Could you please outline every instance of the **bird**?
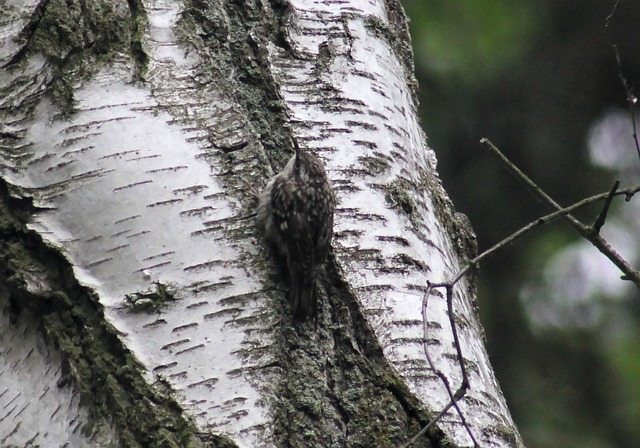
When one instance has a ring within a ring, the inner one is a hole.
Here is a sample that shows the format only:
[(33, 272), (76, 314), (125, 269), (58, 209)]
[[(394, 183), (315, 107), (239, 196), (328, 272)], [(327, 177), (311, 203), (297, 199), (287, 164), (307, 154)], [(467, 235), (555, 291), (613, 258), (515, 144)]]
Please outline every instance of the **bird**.
[(282, 171), (270, 179), (259, 198), (257, 221), (267, 241), (275, 250), (277, 255), (285, 260), (289, 279), (289, 301), (293, 316), (299, 320), (317, 316), (317, 279), (320, 268), (326, 259), (331, 245), (336, 197), (321, 160), (311, 152), (300, 148), (294, 139), (293, 144), (295, 152)]

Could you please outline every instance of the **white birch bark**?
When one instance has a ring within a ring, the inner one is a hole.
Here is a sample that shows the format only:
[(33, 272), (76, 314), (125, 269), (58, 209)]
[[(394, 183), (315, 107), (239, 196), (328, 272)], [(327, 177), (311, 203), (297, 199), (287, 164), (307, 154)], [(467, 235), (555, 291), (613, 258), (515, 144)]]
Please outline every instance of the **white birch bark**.
[[(158, 0), (142, 2), (136, 12), (125, 2), (112, 2), (112, 20), (138, 21), (146, 66), (137, 54), (125, 51), (89, 60), (86, 77), (67, 71), (75, 104), (67, 115), (49, 94), (56, 71), (52, 58), (24, 51), (30, 43), (18, 36), (44, 5), (36, 1), (10, 3), (2, 24), (2, 65), (8, 64), (0, 76), (3, 145), (0, 154), (2, 177), (14, 197), (34, 199), (25, 233), (63, 256), (72, 268), (72, 279), (101, 305), (94, 310), (139, 362), (142, 375), (150, 387), (175, 398), (199, 432), (224, 435), (241, 447), (301, 446), (395, 446), (407, 440), (448, 402), (445, 390), (426, 362), (422, 347), (421, 303), (426, 284), (450, 279), (465, 263), (456, 241), (453, 211), (436, 175), (436, 161), (418, 121), (406, 23), (395, 1), (289, 1), (279, 8), (266, 3), (183, 3)], [(24, 269), (20, 286), (3, 287), (0, 296), (7, 317), (13, 308), (25, 310), (0, 321), (0, 443), (88, 446), (122, 443), (122, 434), (136, 430), (94, 415), (78, 402), (83, 388), (82, 375), (65, 372), (65, 348), (19, 292), (38, 297), (53, 289), (50, 272)], [(284, 304), (284, 285), (255, 230), (251, 211), (255, 204), (246, 184), (261, 188), (273, 168), (283, 167), (288, 133), (323, 158), (338, 197), (333, 256), (323, 278), (318, 325), (293, 323)], [(472, 387), (459, 405), (481, 446), (502, 447), (522, 445), (489, 363), (469, 284), (456, 289), (454, 306)], [(444, 299), (432, 297), (429, 307), (429, 351), (455, 388), (461, 380)], [(421, 446), (440, 443), (469, 447), (471, 441), (457, 414), (448, 412)], [(55, 387), (66, 374), (73, 381)], [(94, 430), (78, 430), (89, 421)]]

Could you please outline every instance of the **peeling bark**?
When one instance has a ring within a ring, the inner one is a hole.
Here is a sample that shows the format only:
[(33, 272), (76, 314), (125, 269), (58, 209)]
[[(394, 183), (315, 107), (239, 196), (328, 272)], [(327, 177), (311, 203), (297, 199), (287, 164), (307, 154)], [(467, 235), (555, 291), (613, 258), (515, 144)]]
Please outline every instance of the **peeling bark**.
[[(0, 368), (0, 441), (3, 445), (70, 444), (74, 446), (341, 446), (392, 447), (407, 441), (447, 404), (446, 394), (422, 353), (421, 303), (426, 284), (450, 279), (465, 261), (472, 235), (460, 224), (437, 176), (435, 158), (418, 123), (410, 43), (404, 15), (397, 2), (221, 1), (48, 1), (9, 5), (1, 45), (0, 154), (2, 211), (0, 253), (0, 337), (3, 353)], [(286, 304), (283, 278), (255, 231), (255, 194), (289, 157), (291, 136), (322, 158), (338, 196), (333, 252), (321, 276), (319, 321), (294, 324)], [(455, 292), (455, 310), (472, 387), (460, 406), (481, 446), (522, 446), (489, 364), (474, 304), (475, 286), (468, 282)], [(461, 380), (444, 300), (431, 300), (429, 318), (431, 355), (454, 387)], [(447, 413), (419, 446), (469, 446), (470, 440), (456, 413)]]

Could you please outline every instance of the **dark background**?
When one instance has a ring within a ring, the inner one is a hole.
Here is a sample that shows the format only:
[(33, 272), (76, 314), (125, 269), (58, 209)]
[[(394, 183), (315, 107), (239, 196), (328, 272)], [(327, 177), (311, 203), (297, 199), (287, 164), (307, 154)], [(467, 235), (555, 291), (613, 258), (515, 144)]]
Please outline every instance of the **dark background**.
[[(481, 251), (538, 217), (550, 212), (504, 171), (478, 142), (483, 137), (488, 138), (559, 203), (567, 205), (591, 195), (609, 190), (617, 177), (624, 187), (640, 183), (640, 161), (632, 139), (633, 128), (625, 92), (618, 74), (622, 73), (631, 87), (640, 85), (640, 2), (633, 0), (610, 0), (403, 0), (411, 22), (423, 126), (439, 161), (439, 173), (458, 210), (468, 214), (477, 232)], [(482, 264), (479, 279), (480, 312), (487, 335), (490, 356), (503, 391), (528, 448), (575, 447), (640, 447), (640, 290), (619, 279), (619, 270), (568, 227), (559, 221), (533, 231)], [(603, 233), (634, 267), (639, 265), (640, 196), (630, 202), (615, 200)], [(576, 215), (590, 225), (600, 209), (592, 206)], [(620, 49), (621, 69), (617, 66), (613, 43)]]

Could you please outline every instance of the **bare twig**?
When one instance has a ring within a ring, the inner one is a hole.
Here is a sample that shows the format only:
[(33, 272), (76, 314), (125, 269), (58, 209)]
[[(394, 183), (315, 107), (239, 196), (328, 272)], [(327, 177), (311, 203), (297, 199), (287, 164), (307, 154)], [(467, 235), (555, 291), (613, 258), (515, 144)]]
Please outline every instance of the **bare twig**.
[[(520, 229), (474, 258), (448, 282), (436, 283), (429, 282), (422, 303), (423, 337), (423, 349), (430, 368), (443, 383), (449, 397), (449, 402), (424, 428), (400, 448), (407, 448), (411, 446), (448, 412), (451, 408), (455, 408), (475, 447), (479, 446), (458, 405), (458, 401), (464, 397), (470, 385), (468, 376), (462, 353), (453, 310), (453, 288), (467, 273), (481, 261), (536, 227), (549, 223), (558, 218), (563, 218), (585, 238), (589, 240), (618, 266), (626, 263), (606, 242), (598, 233), (604, 224), (611, 202), (615, 196), (624, 195), (627, 202), (640, 191), (640, 185), (618, 190), (620, 181), (616, 181), (610, 191), (589, 197), (575, 203), (568, 207), (562, 208), (511, 162), (487, 139), (482, 139), (481, 143), (490, 149), (512, 173), (546, 204), (556, 209), (554, 212), (539, 218)], [(461, 386), (454, 392), (446, 376), (436, 366), (429, 353), (428, 346), (428, 322), (427, 315), (429, 299), (434, 288), (446, 288), (447, 311), (462, 376)], [(605, 201), (601, 211), (591, 227), (584, 225), (570, 214), (575, 210), (601, 200)], [(632, 280), (640, 287), (634, 276), (627, 275), (624, 277)], [(628, 271), (638, 276), (638, 272), (628, 267)]]
[(431, 419), (427, 425), (409, 441), (399, 448), (407, 448), (409, 447), (419, 440), (419, 438), (423, 435), (438, 421), (444, 416), (453, 405), (453, 402), (450, 401), (435, 417)]
[[(581, 236), (589, 241), (603, 254), (624, 273), (623, 279), (630, 280), (640, 289), (640, 271), (633, 269), (626, 260), (616, 252), (600, 234), (593, 232), (591, 227), (585, 225), (570, 214), (571, 213), (562, 214), (562, 218), (570, 224)], [(529, 190), (546, 204), (557, 211), (564, 209), (550, 197), (527, 176), (519, 169), (487, 139), (483, 138), (480, 142), (487, 148), (500, 160), (510, 173), (524, 184)]]
[[(429, 282), (423, 299), (422, 306), (423, 334), (423, 349), (428, 363), (431, 369), (443, 383), (449, 397), (449, 403), (435, 416), (434, 416), (424, 428), (400, 448), (408, 448), (414, 443), (423, 435), (449, 411), (454, 406), (475, 447), (479, 446), (457, 402), (464, 397), (469, 386), (469, 382), (458, 336), (453, 313), (453, 289), (454, 283), (447, 283), (433, 284)], [(462, 374), (462, 381), (460, 386), (454, 393), (448, 380), (444, 373), (437, 368), (429, 353), (428, 346), (428, 317), (427, 319), (428, 304), (432, 291), (434, 288), (446, 288), (446, 293), (448, 313)]]
[(632, 121), (633, 131), (633, 137), (635, 144), (638, 156), (640, 157), (640, 144), (638, 140), (637, 129), (635, 114), (635, 106), (637, 103), (638, 99), (633, 93), (633, 89), (629, 85), (626, 79), (623, 74), (622, 70), (622, 66), (620, 54), (618, 47), (614, 43), (613, 47), (615, 54), (616, 58), (616, 62), (618, 70), (618, 76), (625, 90), (626, 97), (628, 103)]
[[(553, 221), (576, 210), (585, 206), (601, 200), (606, 200), (611, 194), (611, 192), (605, 192), (584, 199), (571, 205), (539, 218), (538, 218), (502, 240), (493, 246), (469, 261), (468, 265), (459, 272), (450, 283), (455, 284), (475, 266), (481, 261), (493, 254), (502, 248), (510, 244), (515, 240), (526, 233), (535, 228)], [(640, 184), (636, 186), (614, 192), (613, 196), (624, 195), (627, 201), (635, 194), (640, 191)]]
[(606, 199), (602, 209), (598, 215), (592, 227), (593, 232), (599, 233), (601, 229), (605, 222), (608, 211), (611, 203), (620, 184), (620, 180), (616, 180)]
[[(432, 371), (440, 378), (444, 376), (440, 370), (436, 366), (429, 353), (428, 346), (428, 324), (427, 315), (428, 303), (433, 287), (432, 283), (428, 283), (427, 290), (425, 293), (422, 304), (423, 336), (423, 349), (428, 363)], [(399, 448), (408, 448), (413, 444), (433, 426), (438, 421), (444, 416), (453, 405), (453, 400), (451, 400), (439, 413), (430, 420), (428, 424), (411, 439)], [(448, 389), (449, 394), (451, 397), (451, 391), (445, 377), (445, 384)]]
[(608, 27), (610, 22), (610, 21), (614, 15), (620, 2), (620, 0), (616, 0), (616, 2), (612, 10), (608, 16), (606, 17), (605, 26), (606, 27)]
[[(443, 382), (451, 401), (417, 434), (408, 442), (401, 447), (406, 448), (412, 445), (436, 423), (450, 408), (455, 407), (472, 439), (475, 446), (478, 446), (456, 403), (464, 396), (469, 386), (469, 382), (461, 351), (453, 314), (452, 301), (452, 292), (455, 285), (474, 267), (478, 265), (481, 261), (495, 253), (500, 249), (510, 244), (515, 240), (533, 229), (569, 214), (573, 211), (598, 201), (604, 200), (605, 204), (599, 216), (606, 216), (610, 203), (614, 197), (624, 195), (627, 202), (634, 195), (640, 191), (640, 185), (633, 186), (622, 190), (617, 190), (619, 184), (617, 180), (610, 191), (602, 193), (586, 198), (571, 205), (539, 218), (528, 224), (469, 261), (467, 265), (449, 282), (441, 283), (429, 283), (424, 296), (422, 307), (423, 331), (423, 349), (429, 365), (434, 372)], [(457, 392), (453, 393), (448, 381), (442, 372), (437, 369), (429, 354), (427, 342), (428, 338), (427, 310), (429, 298), (433, 288), (446, 288), (448, 313), (458, 356), (460, 360), (463, 381)]]
[[(474, 448), (479, 446), (466, 420), (457, 403), (457, 401), (464, 397), (469, 387), (469, 381), (459, 339), (454, 317), (453, 306), (453, 289), (454, 285), (443, 284), (441, 286), (446, 288), (447, 305), (448, 315), (453, 336), (462, 376), (461, 384), (453, 396), (451, 394), (451, 390), (445, 377), (444, 381), (447, 385), (447, 389), (449, 393), (449, 397), (470, 437), (474, 444)], [(436, 287), (439, 285), (433, 285)]]

